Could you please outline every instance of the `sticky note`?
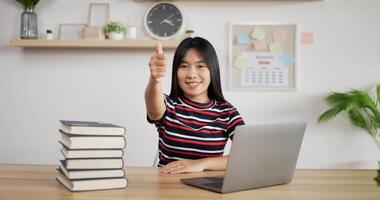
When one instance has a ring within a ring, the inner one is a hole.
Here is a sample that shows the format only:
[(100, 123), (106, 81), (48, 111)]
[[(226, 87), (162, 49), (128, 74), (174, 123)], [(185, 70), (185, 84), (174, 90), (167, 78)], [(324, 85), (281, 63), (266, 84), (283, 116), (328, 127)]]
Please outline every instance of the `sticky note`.
[(264, 41), (259, 41), (255, 40), (253, 41), (254, 47), (254, 49), (257, 51), (266, 51), (268, 50), (268, 46), (266, 42)]
[(306, 45), (310, 45), (314, 43), (314, 36), (312, 32), (304, 32), (306, 33), (301, 33), (301, 44)]
[(248, 63), (248, 60), (243, 57), (243, 56), (240, 55), (236, 57), (233, 64), (235, 68), (236, 68), (240, 70), (244, 69), (244, 67), (245, 69)]
[(286, 67), (294, 62), (294, 55), (291, 53), (285, 53), (281, 55), (280, 58), (281, 61), (284, 66), (286, 66)]
[(279, 54), (283, 53), (283, 49), (281, 43), (275, 42), (273, 44), (272, 42), (269, 46), (269, 49), (271, 53), (275, 54)]
[(277, 30), (273, 31), (273, 40), (276, 42), (287, 42), (287, 36), (285, 31), (281, 29), (282, 30)]
[(260, 40), (260, 41), (264, 39), (266, 35), (266, 30), (264, 28), (257, 26), (256, 26), (251, 34), (251, 37), (255, 39)]
[(236, 41), (238, 45), (249, 45), (251, 42), (251, 40), (249, 36), (249, 33), (244, 32), (242, 33), (238, 33), (236, 37)]

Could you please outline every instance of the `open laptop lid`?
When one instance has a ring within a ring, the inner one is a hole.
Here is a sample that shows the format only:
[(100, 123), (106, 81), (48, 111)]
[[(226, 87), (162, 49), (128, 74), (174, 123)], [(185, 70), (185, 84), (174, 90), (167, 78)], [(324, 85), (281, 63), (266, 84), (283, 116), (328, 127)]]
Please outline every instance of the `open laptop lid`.
[(246, 125), (237, 127), (231, 148), (230, 154), (223, 183), (222, 191), (223, 193), (266, 186), (282, 184), (290, 182), (293, 177), (300, 149), (304, 133), (306, 127), (306, 123), (285, 123), (281, 124)]

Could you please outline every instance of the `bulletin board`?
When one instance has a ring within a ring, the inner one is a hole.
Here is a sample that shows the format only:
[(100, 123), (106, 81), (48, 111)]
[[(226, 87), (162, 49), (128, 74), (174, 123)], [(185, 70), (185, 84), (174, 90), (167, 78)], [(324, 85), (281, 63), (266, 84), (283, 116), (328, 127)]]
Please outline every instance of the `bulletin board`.
[(297, 24), (243, 24), (231, 23), (229, 26), (230, 33), (229, 40), (229, 45), (230, 49), (229, 54), (229, 90), (242, 90), (285, 91), (295, 91), (297, 86), (296, 81), (296, 42)]

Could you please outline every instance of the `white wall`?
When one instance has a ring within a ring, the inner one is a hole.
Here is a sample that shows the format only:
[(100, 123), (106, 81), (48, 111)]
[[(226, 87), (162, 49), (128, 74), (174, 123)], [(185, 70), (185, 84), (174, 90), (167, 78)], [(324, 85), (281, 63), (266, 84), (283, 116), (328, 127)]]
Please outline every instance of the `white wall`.
[[(198, 34), (210, 40), (217, 50), (222, 70), (222, 79), (225, 95), (239, 110), (248, 124), (290, 121), (307, 121), (308, 125), (301, 150), (298, 167), (307, 168), (376, 167), (374, 160), (380, 159), (379, 151), (370, 137), (350, 124), (345, 118), (341, 117), (325, 125), (316, 124), (316, 117), (327, 108), (322, 99), (332, 90), (343, 91), (352, 88), (369, 88), (379, 81), (380, 67), (379, 37), (380, 33), (380, 0), (325, 0), (320, 2), (178, 2), (188, 20), (188, 25), (194, 28)], [(59, 119), (107, 121), (126, 126), (128, 143), (125, 158), (127, 165), (150, 166), (158, 143), (154, 127), (146, 122), (143, 95), (149, 74), (147, 63), (153, 50), (99, 49), (25, 49), (8, 46), (9, 39), (18, 37), (21, 7), (12, 0), (0, 1), (0, 163), (57, 163), (60, 158), (58, 140)], [(310, 46), (299, 46), (298, 64), (300, 88), (295, 92), (237, 92), (227, 91), (228, 41), (228, 22), (298, 22), (300, 32), (315, 32), (315, 44)], [(40, 33), (50, 27), (57, 33), (59, 23), (75, 23), (86, 22), (88, 3), (100, 1), (80, 0), (41, 0), (37, 10), (38, 12)], [(111, 4), (111, 19), (126, 22), (132, 20), (140, 26), (138, 32), (140, 37), (147, 37), (141, 27), (143, 15), (153, 2), (138, 3), (126, 0), (103, 0)], [(170, 77), (163, 82), (167, 93), (170, 88)], [(170, 60), (173, 56), (173, 51), (168, 51)]]

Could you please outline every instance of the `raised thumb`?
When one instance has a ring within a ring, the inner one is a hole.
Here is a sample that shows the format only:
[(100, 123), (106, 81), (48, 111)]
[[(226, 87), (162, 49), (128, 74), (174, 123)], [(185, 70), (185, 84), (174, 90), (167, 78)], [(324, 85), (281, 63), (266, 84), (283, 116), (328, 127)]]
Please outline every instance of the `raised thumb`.
[(155, 51), (156, 49), (156, 54), (162, 54), (163, 52), (161, 43), (158, 41), (157, 40)]

